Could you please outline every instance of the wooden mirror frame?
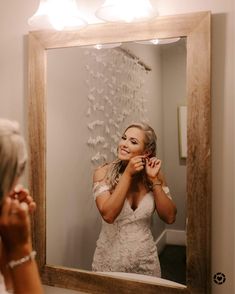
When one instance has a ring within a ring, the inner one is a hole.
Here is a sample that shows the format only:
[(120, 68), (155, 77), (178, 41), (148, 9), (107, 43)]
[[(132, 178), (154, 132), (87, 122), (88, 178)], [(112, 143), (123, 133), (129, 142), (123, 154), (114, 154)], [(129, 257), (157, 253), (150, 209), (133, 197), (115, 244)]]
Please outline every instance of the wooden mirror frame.
[[(38, 263), (43, 283), (47, 285), (79, 290), (84, 292), (101, 294), (143, 293), (147, 294), (158, 293), (210, 293), (211, 274), (210, 269), (211, 195), (211, 159), (210, 108), (211, 50), (210, 45), (211, 23), (211, 12), (198, 12), (180, 15), (163, 16), (151, 21), (143, 23), (121, 24), (114, 24), (110, 23), (91, 25), (81, 30), (75, 31), (34, 31), (29, 33), (29, 68), (28, 79), (29, 87), (28, 110), (29, 158), (29, 188), (37, 204), (37, 210), (33, 219), (33, 239), (34, 247), (38, 254)], [(77, 269), (46, 264), (46, 115), (46, 81), (47, 61), (46, 50), (48, 49), (105, 43), (124, 42), (157, 38), (170, 38), (179, 37), (187, 37), (187, 103), (188, 107), (187, 128), (188, 149), (187, 160), (187, 287), (183, 288), (171, 287), (112, 277)]]

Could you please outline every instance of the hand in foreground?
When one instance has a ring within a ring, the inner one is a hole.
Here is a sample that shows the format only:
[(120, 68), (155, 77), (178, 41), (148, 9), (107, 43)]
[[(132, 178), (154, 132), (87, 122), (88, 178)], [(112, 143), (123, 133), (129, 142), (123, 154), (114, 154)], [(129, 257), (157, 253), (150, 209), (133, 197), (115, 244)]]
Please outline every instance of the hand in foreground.
[(28, 210), (29, 210), (28, 205), (24, 202), (20, 203), (18, 200), (14, 199), (14, 200), (9, 197), (6, 197), (3, 202), (1, 207), (0, 224), (0, 234), (2, 241), (4, 247), (6, 252), (6, 255), (10, 257), (18, 254), (22, 252), (24, 257), (25, 251), (30, 251), (32, 250), (30, 226), (30, 220)]
[(28, 206), (30, 214), (31, 213), (33, 213), (36, 209), (36, 204), (33, 199), (32, 196), (29, 195), (29, 191), (22, 186), (23, 185), (18, 184), (10, 194), (10, 197), (13, 199), (17, 199), (20, 203), (24, 203), (25, 202)]
[(156, 178), (157, 178), (159, 172), (161, 168), (161, 160), (156, 158), (157, 157), (153, 157), (151, 158), (147, 158), (146, 161), (145, 169), (147, 176), (150, 179), (148, 180), (152, 180)]
[(37, 264), (33, 258), (29, 263), (27, 258), (32, 255), (32, 246), (31, 237), (29, 208), (26, 202), (20, 202), (16, 199), (13, 199), (8, 196), (4, 200), (1, 206), (0, 221), (0, 234), (2, 241), (1, 243), (3, 256), (0, 257), (1, 266), (14, 262), (21, 262), (14, 266), (15, 269), (4, 266), (5, 271), (2, 272), (4, 276), (5, 283), (8, 289), (13, 289), (15, 293), (26, 293), (43, 294), (43, 291), (38, 271)]
[(139, 172), (143, 170), (146, 162), (146, 156), (140, 155), (139, 155), (130, 159), (126, 168), (126, 172), (127, 172), (132, 176)]

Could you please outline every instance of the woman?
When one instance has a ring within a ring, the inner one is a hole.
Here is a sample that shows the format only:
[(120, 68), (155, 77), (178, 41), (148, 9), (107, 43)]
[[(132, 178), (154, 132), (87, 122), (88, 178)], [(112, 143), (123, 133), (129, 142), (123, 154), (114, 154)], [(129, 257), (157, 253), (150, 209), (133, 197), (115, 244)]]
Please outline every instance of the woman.
[(0, 294), (7, 293), (12, 291), (17, 294), (39, 294), (43, 293), (41, 284), (35, 259), (35, 251), (33, 251), (32, 246), (30, 227), (30, 218), (29, 213), (35, 210), (35, 204), (29, 195), (28, 191), (21, 186), (17, 185), (18, 181), (24, 170), (27, 157), (25, 145), (24, 141), (19, 132), (19, 128), (17, 123), (8, 120), (0, 119), (0, 238), (1, 251), (0, 260)]
[(103, 219), (102, 224), (102, 229), (97, 244), (92, 265), (92, 271), (105, 271), (128, 272), (150, 275), (160, 277), (161, 275), (160, 266), (157, 251), (150, 228), (150, 221), (155, 209), (162, 220), (168, 224), (174, 223), (176, 214), (176, 208), (170, 196), (170, 193), (161, 169), (161, 160), (156, 158), (156, 136), (154, 130), (146, 124), (142, 123), (137, 123), (129, 126), (125, 131), (118, 145), (118, 159), (110, 164), (106, 164), (96, 170), (93, 179), (94, 185), (93, 189), (97, 207)]

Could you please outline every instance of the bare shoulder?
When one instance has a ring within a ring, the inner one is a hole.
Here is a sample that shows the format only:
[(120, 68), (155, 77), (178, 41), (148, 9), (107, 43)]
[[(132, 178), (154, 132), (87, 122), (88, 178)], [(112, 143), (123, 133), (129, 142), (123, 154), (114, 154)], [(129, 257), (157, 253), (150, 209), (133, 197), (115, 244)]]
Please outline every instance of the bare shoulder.
[(110, 163), (106, 163), (101, 166), (97, 167), (94, 171), (93, 176), (93, 182), (102, 181), (105, 177), (106, 176), (111, 164)]

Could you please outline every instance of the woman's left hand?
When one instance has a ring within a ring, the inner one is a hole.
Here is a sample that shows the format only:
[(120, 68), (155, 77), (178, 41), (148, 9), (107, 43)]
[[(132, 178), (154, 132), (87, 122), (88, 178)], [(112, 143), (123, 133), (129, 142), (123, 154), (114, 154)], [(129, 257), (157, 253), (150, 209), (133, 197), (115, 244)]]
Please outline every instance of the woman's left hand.
[(36, 204), (33, 199), (31, 195), (30, 197), (29, 191), (26, 189), (20, 184), (18, 184), (10, 194), (10, 198), (15, 199), (17, 199), (20, 203), (25, 202), (28, 206), (30, 214), (36, 210)]
[(161, 167), (161, 160), (156, 158), (157, 157), (154, 157), (150, 158), (146, 158), (146, 162), (145, 169), (147, 176), (150, 180), (155, 178), (157, 177)]

